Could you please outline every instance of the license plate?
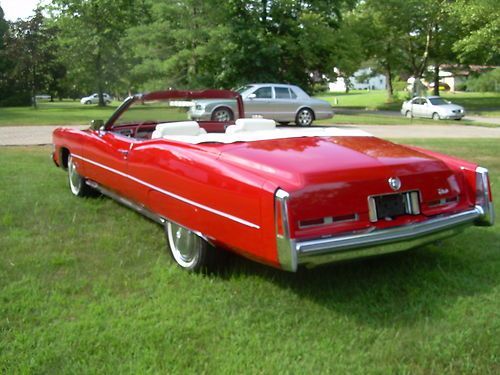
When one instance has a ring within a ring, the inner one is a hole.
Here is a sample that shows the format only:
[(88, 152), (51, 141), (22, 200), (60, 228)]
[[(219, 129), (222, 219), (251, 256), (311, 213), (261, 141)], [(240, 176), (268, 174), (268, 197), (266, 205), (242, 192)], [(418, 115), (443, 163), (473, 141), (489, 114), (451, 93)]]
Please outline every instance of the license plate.
[(416, 190), (415, 191), (407, 192), (375, 196), (368, 197), (370, 221), (374, 222), (383, 219), (389, 220), (404, 215), (415, 215), (420, 214), (419, 201), (419, 194)]

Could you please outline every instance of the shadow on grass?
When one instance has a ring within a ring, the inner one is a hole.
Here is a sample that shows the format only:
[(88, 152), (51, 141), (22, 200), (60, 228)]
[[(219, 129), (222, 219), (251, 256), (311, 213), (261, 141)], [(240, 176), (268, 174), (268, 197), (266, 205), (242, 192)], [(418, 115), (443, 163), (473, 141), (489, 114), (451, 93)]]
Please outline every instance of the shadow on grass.
[[(231, 264), (223, 277), (230, 277), (234, 274), (253, 274), (274, 283), (330, 310), (357, 319), (364, 324), (376, 326), (411, 325), (424, 319), (437, 319), (445, 317), (445, 309), (462, 297), (485, 293), (500, 283), (500, 273), (495, 271), (500, 263), (500, 252), (493, 248), (482, 251), (472, 244), (483, 243), (496, 244), (500, 243), (500, 235), (491, 231), (481, 231), (472, 229), (459, 237), (445, 241), (441, 246), (430, 245), (415, 250), (336, 264), (310, 269), (301, 269), (296, 273), (289, 273), (273, 269), (239, 258)], [(462, 236), (467, 236), (465, 245)]]

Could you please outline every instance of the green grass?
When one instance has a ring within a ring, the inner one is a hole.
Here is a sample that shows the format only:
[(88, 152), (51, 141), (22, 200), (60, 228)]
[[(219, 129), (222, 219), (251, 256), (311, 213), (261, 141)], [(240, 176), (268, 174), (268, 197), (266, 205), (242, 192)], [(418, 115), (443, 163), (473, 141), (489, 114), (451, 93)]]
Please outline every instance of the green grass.
[(397, 100), (391, 103), (387, 103), (387, 92), (384, 90), (374, 90), (370, 91), (362, 90), (352, 90), (348, 93), (339, 92), (327, 93), (317, 96), (318, 98), (329, 101), (334, 107), (341, 107), (359, 109), (382, 110), (399, 110), (401, 107), (402, 100)]
[[(349, 93), (326, 93), (317, 97), (329, 101), (335, 107), (344, 107), (357, 109), (380, 110), (394, 110), (399, 111), (404, 99), (407, 94), (403, 92), (398, 92), (393, 102), (387, 103), (387, 94), (385, 90), (374, 90), (370, 91), (360, 90), (354, 90)], [(457, 92), (441, 92), (442, 97), (456, 104), (464, 106), (468, 113), (491, 117), (500, 116), (500, 93), (495, 93), (491, 92), (487, 93)], [(428, 95), (433, 95), (430, 91)]]
[[(102, 108), (95, 105), (82, 105), (77, 101), (66, 101), (60, 102), (41, 102), (38, 109), (23, 107), (0, 108), (0, 126), (33, 125), (82, 125), (89, 124), (91, 120), (96, 119), (106, 120), (113, 112), (120, 103), (114, 102), (109, 106)], [(318, 97), (329, 101), (334, 107), (342, 107), (356, 109), (383, 110), (400, 110), (402, 100), (397, 100), (391, 103), (386, 103), (386, 93), (383, 89), (373, 91), (353, 91), (348, 94), (342, 93), (327, 93)], [(500, 93), (446, 93), (444, 97), (464, 106), (470, 114), (480, 114), (484, 116), (500, 116)], [(325, 120), (317, 123), (322, 124), (370, 124), (383, 125), (406, 124), (437, 124), (431, 120), (416, 118), (410, 121), (402, 116), (392, 116), (363, 113), (336, 115), (333, 120)], [(463, 120), (459, 122), (449, 120), (447, 121), (439, 121), (438, 124), (457, 124), (496, 127), (500, 125)], [(186, 115), (180, 112), (168, 119), (185, 119)], [(399, 97), (404, 97), (400, 93)]]
[[(463, 235), (415, 251), (361, 261), (334, 265), (292, 274), (279, 271), (236, 257), (225, 274), (206, 276), (188, 274), (178, 269), (167, 257), (163, 231), (159, 226), (106, 198), (77, 199), (69, 193), (65, 173), (51, 165), (48, 147), (3, 148), (0, 156), (0, 373), (86, 374), (145, 373), (192, 374), (278, 373), (303, 374), (329, 373), (350, 374), (496, 374), (500, 371), (500, 228), (470, 228)], [(500, 197), (500, 159), (497, 140), (404, 140), (412, 143), (476, 161), (490, 168), (495, 197)]]
[(403, 116), (390, 116), (359, 112), (360, 113), (344, 114), (337, 114), (331, 119), (315, 121), (314, 124), (319, 125), (351, 124), (356, 125), (417, 125), (421, 124), (426, 125), (469, 125), (485, 127), (500, 127), (500, 124), (483, 123), (474, 121), (464, 120), (457, 121), (453, 120), (443, 120), (437, 121), (430, 119), (417, 118), (409, 119)]

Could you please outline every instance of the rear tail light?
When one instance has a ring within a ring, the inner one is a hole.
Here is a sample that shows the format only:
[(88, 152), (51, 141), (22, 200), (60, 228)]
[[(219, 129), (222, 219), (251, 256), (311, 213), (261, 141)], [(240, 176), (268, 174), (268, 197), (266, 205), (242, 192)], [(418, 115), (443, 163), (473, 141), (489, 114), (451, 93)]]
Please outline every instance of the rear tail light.
[(476, 195), (475, 202), (476, 208), (480, 210), (482, 214), (475, 224), (489, 226), (494, 224), (495, 218), (494, 213), (494, 209), (492, 201), (492, 197), (489, 178), (487, 168), (477, 167), (476, 170)]

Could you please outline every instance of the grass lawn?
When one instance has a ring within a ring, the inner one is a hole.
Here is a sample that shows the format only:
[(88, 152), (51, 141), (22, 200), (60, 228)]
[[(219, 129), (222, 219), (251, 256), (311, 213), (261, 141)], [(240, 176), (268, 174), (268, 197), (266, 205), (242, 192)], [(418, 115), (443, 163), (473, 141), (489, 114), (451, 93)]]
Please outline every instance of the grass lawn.
[[(286, 373), (295, 374), (498, 374), (500, 367), (500, 226), (489, 228), (470, 228), (463, 235), (415, 251), (303, 271), (296, 274), (282, 272), (239, 258), (235, 259), (225, 274), (210, 276), (192, 275), (178, 269), (166, 254), (165, 239), (161, 227), (106, 198), (75, 199), (69, 192), (65, 174), (50, 163), (48, 147), (2, 147), (0, 154), (0, 372), (5, 374), (28, 373), (142, 374), (147, 373), (192, 374)], [(474, 160), (490, 168), (495, 197), (500, 198), (500, 157), (496, 140), (404, 140), (410, 143)]]
[(485, 123), (481, 123), (474, 121), (462, 120), (458, 121), (452, 120), (444, 120), (436, 121), (431, 119), (415, 118), (409, 119), (403, 116), (392, 116), (358, 112), (359, 113), (343, 114), (337, 114), (331, 119), (315, 121), (314, 124), (319, 125), (353, 124), (356, 125), (417, 125), (421, 124), (428, 125), (470, 125), (486, 127), (500, 127), (498, 124)]
[[(76, 101), (67, 100), (62, 102), (41, 102), (38, 109), (23, 107), (16, 107), (0, 108), (0, 126), (33, 125), (81, 125), (89, 124), (91, 120), (96, 119), (107, 120), (120, 103), (115, 101), (109, 106), (102, 108), (95, 105), (83, 105)], [(319, 97), (332, 103), (334, 107), (346, 107), (356, 109), (387, 110), (394, 110), (399, 111), (401, 107), (401, 100), (386, 104), (386, 92), (382, 90), (375, 91), (353, 91), (348, 94), (342, 93), (329, 93)], [(498, 127), (498, 125), (463, 120), (459, 122), (450, 120), (437, 122), (427, 119), (416, 118), (409, 120), (402, 116), (393, 116), (365, 113), (337, 114), (333, 120), (318, 121), (319, 124), (374, 124), (379, 125), (410, 124), (456, 124)], [(443, 94), (444, 97), (464, 106), (469, 112), (492, 116), (500, 116), (500, 93), (457, 93), (455, 94)], [(172, 119), (186, 119), (186, 114), (178, 112)]]
[[(349, 94), (341, 93), (329, 93), (318, 96), (320, 98), (329, 101), (334, 106), (360, 109), (379, 110), (400, 110), (405, 93), (398, 93), (398, 99), (391, 103), (387, 103), (387, 95), (385, 90), (374, 90), (370, 91), (360, 90), (352, 90)], [(500, 93), (483, 93), (461, 92), (452, 93), (450, 92), (442, 92), (441, 96), (446, 99), (451, 101), (456, 104), (464, 106), (466, 110), (469, 114), (475, 114), (485, 116), (500, 117)]]

